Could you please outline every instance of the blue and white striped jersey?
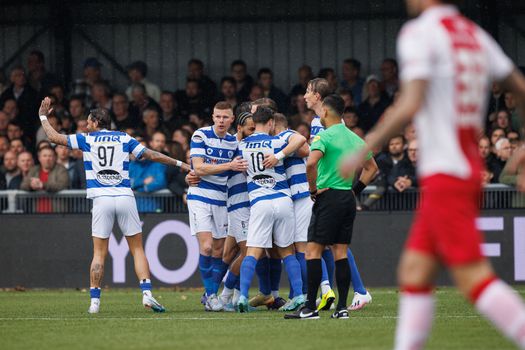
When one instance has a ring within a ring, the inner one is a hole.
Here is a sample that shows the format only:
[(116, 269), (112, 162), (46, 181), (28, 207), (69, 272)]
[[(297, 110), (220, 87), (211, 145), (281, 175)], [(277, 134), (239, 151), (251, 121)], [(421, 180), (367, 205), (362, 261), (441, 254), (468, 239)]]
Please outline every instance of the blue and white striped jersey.
[[(286, 173), (286, 177), (291, 191), (292, 199), (293, 201), (310, 196), (309, 189), (306, 173), (306, 158), (294, 157), (295, 156), (290, 156), (284, 159), (284, 165)], [(288, 129), (276, 136), (282, 139), (287, 143), (292, 135), (297, 132)]]
[(68, 147), (72, 149), (80, 149), (83, 153), (84, 166), (86, 174), (86, 178), (87, 198), (93, 198), (101, 196), (134, 196), (130, 187), (129, 170), (129, 154), (131, 153), (139, 160), (146, 148), (128, 134), (117, 131), (101, 130), (95, 132), (84, 134), (74, 134), (68, 136)]
[(268, 169), (264, 167), (263, 162), (266, 155), (275, 154), (282, 150), (288, 144), (283, 139), (263, 133), (256, 132), (239, 143), (239, 153), (248, 163), (248, 169), (247, 174), (249, 199), (252, 206), (259, 201), (264, 200), (269, 200), (281, 197), (291, 197), (290, 189), (286, 178), (286, 174), (282, 159), (274, 168)]
[[(229, 212), (242, 208), (249, 208), (250, 206), (247, 185), (247, 177), (245, 172), (239, 172), (231, 171), (227, 181), (228, 193), (227, 207)], [(233, 136), (237, 139), (237, 133)]]
[(319, 116), (315, 115), (312, 120), (311, 122), (310, 135), (310, 140), (311, 140), (320, 132), (324, 130), (324, 128), (322, 124)]
[[(190, 153), (192, 159), (198, 157), (204, 158), (205, 163), (210, 164), (221, 164), (230, 162), (237, 154), (238, 140), (233, 136), (227, 133), (224, 138), (220, 138), (216, 135), (212, 126), (198, 129), (193, 135), (191, 140)], [(198, 186), (190, 186), (188, 192), (187, 200), (195, 200), (214, 205), (225, 206), (227, 205), (228, 192), (227, 181), (231, 171), (226, 171), (219, 174), (202, 176)]]

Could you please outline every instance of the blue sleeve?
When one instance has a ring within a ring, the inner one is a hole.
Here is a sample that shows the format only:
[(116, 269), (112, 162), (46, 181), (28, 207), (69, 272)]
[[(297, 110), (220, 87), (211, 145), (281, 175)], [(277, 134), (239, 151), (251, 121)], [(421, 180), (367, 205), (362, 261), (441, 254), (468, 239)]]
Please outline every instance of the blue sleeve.
[(154, 180), (150, 183), (148, 185), (144, 185), (144, 192), (154, 192), (163, 189), (167, 188), (166, 171), (166, 166), (158, 163), (154, 163), (151, 168), (146, 177), (153, 176)]

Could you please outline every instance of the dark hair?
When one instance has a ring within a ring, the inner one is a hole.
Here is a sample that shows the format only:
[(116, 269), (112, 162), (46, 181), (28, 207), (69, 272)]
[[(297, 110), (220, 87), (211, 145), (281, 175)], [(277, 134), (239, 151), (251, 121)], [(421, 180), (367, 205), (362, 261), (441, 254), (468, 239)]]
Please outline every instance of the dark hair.
[(352, 91), (349, 89), (340, 89), (339, 91), (339, 95), (341, 96), (348, 95), (353, 99), (354, 96), (353, 95)]
[(119, 96), (124, 97), (127, 102), (128, 100), (128, 98), (126, 94), (122, 92), (117, 92), (113, 94), (113, 98)]
[(110, 129), (111, 127), (111, 118), (108, 110), (104, 108), (98, 108), (90, 110), (90, 116), (92, 120), (97, 121), (99, 129)]
[(274, 119), (275, 123), (280, 125), (286, 128), (288, 127), (288, 120), (286, 116), (280, 113), (275, 113), (274, 115)]
[(14, 120), (9, 121), (7, 126), (12, 125), (16, 126), (17, 127), (23, 131), (23, 129), (22, 125), (18, 120), (14, 119)]
[(264, 74), (270, 74), (273, 78), (273, 73), (271, 69), (266, 67), (264, 68), (259, 69), (259, 70), (257, 74), (257, 78), (260, 79), (261, 75)]
[(228, 82), (232, 84), (235, 88), (236, 86), (236, 82), (234, 78), (230, 76), (226, 76), (221, 79), (221, 80), (220, 84), (221, 88), (224, 82)]
[(339, 95), (335, 94), (331, 94), (323, 99), (323, 106), (325, 106), (329, 108), (339, 115), (340, 117), (343, 113), (345, 108), (344, 105), (344, 100)]
[(311, 92), (317, 93), (321, 96), (321, 100), (322, 100), (331, 93), (331, 89), (327, 80), (323, 78), (314, 78), (308, 82), (308, 86), (313, 91)]
[(278, 110), (277, 103), (273, 100), (269, 98), (265, 97), (263, 97), (252, 102), (252, 105), (270, 108), (273, 112), (277, 112)]
[(247, 64), (245, 63), (246, 62), (240, 59), (236, 59), (238, 60), (235, 60), (231, 63), (230, 68), (231, 69), (233, 69), (234, 66), (240, 65), (244, 67), (245, 70), (247, 68)]
[(143, 77), (146, 77), (148, 70), (147, 64), (145, 62), (141, 61), (135, 61), (128, 66), (127, 69), (128, 73), (131, 70), (136, 70), (140, 72)]
[(361, 67), (361, 62), (356, 59), (352, 58), (348, 58), (343, 61), (344, 64), (348, 64), (352, 66), (359, 71), (360, 71)]
[(41, 52), (43, 51), (37, 50), (36, 49), (31, 51), (30, 51), (29, 55), (32, 56), (36, 56), (41, 63), (45, 63), (45, 58), (43, 53)]
[(85, 107), (85, 101), (83, 96), (78, 94), (74, 95), (72, 95), (69, 100), (69, 103), (71, 103), (71, 101), (76, 100), (80, 101), (83, 108)]
[(235, 109), (234, 114), (236, 118), (242, 113), (248, 112), (246, 113), (251, 113), (252, 103), (248, 101), (246, 102), (242, 102), (241, 104), (237, 105)]
[(406, 144), (406, 140), (403, 134), (398, 134), (393, 136), (389, 139), (387, 144), (388, 144), (393, 140), (399, 138), (401, 138), (403, 145)]
[(192, 64), (196, 64), (197, 65), (202, 69), (204, 68), (204, 64), (202, 60), (195, 58), (193, 58), (188, 61), (188, 66)]
[(51, 146), (47, 145), (38, 149), (37, 154), (39, 155), (45, 150), (50, 150), (56, 157), (56, 152), (54, 148)]
[(188, 78), (186, 80), (186, 84), (191, 83), (195, 83), (198, 85), (199, 91), (201, 88), (200, 81), (198, 79)]
[(163, 90), (161, 93), (161, 95), (168, 95), (173, 99), (175, 100), (175, 94), (171, 91), (167, 90)]
[(350, 106), (345, 108), (343, 113), (350, 113), (357, 114), (357, 110), (354, 107)]
[(268, 107), (258, 106), (252, 118), (253, 118), (254, 123), (259, 124), (266, 124), (269, 120), (274, 119), (274, 111)]

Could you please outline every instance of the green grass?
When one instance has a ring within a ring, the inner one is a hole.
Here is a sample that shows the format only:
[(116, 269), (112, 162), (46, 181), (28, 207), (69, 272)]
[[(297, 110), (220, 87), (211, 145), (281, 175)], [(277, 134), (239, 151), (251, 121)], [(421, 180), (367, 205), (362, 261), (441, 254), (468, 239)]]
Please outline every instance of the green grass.
[[(395, 329), (397, 306), (397, 294), (395, 289), (375, 289), (371, 290), (375, 302), (365, 309), (351, 314), (350, 320), (331, 320), (329, 312), (322, 312), (321, 319), (304, 321), (284, 320), (281, 312), (260, 311), (247, 314), (217, 313), (205, 313), (199, 302), (201, 292), (177, 292), (166, 290), (157, 291), (156, 296), (169, 310), (163, 314), (155, 314), (142, 308), (140, 291), (116, 289), (104, 291), (102, 295), (101, 312), (97, 315), (88, 315), (89, 295), (85, 292), (66, 290), (54, 290), (15, 292), (0, 292), (0, 349), (178, 349), (240, 349), (244, 350), (267, 349), (391, 349)], [(502, 337), (463, 300), (454, 289), (442, 288), (437, 291), (437, 316), (432, 334), (427, 349), (513, 349), (512, 344)], [(520, 294), (525, 295), (525, 287), (519, 287)]]

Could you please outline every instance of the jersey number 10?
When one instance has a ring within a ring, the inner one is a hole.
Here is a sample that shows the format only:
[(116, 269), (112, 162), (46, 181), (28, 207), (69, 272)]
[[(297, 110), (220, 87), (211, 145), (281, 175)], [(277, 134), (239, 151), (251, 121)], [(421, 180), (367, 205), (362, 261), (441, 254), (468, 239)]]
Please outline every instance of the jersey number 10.
[(254, 171), (259, 171), (261, 172), (265, 170), (265, 168), (263, 164), (264, 160), (264, 155), (262, 152), (259, 152), (255, 153), (251, 153), (252, 165)]

